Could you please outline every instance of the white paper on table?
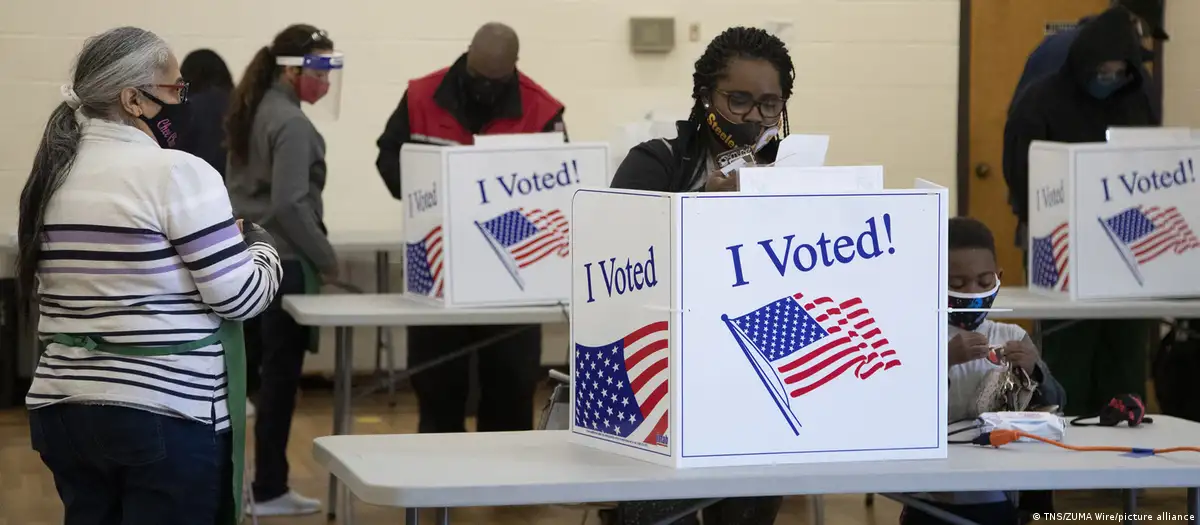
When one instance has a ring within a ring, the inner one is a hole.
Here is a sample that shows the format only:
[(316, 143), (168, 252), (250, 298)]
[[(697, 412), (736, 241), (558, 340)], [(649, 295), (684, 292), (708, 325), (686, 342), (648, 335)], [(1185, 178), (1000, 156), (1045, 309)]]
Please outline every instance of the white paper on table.
[(513, 134), (475, 135), (474, 142), (475, 146), (498, 147), (518, 147), (548, 145), (562, 145), (565, 141), (565, 136), (563, 132), (545, 132), (541, 133)]
[(830, 137), (826, 135), (789, 135), (780, 143), (774, 164), (775, 167), (793, 167), (802, 168), (819, 167), (824, 165)]
[(1133, 144), (1157, 144), (1168, 143), (1172, 144), (1192, 141), (1196, 132), (1189, 128), (1183, 127), (1109, 127), (1106, 132), (1106, 141), (1110, 143)]
[(739, 169), (739, 192), (744, 193), (809, 193), (863, 191), (878, 191), (883, 189), (883, 166), (835, 166), (833, 167), (748, 167)]

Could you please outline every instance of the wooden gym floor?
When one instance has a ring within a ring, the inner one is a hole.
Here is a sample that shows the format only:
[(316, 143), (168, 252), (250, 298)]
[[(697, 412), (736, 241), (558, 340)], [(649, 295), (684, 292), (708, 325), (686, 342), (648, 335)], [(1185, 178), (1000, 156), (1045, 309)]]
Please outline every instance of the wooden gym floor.
[[(49, 525), (62, 523), (62, 510), (52, 479), (35, 453), (30, 450), (27, 421), (24, 408), (0, 411), (0, 525)], [(312, 439), (331, 433), (332, 397), (327, 389), (309, 388), (303, 392), (294, 425), (289, 451), (293, 488), (310, 497), (325, 498), (327, 474), (311, 458)], [(415, 432), (417, 420), (416, 403), (411, 391), (401, 391), (398, 406), (389, 409), (383, 395), (355, 401), (355, 432), (362, 434), (394, 434)], [(544, 506), (539, 507), (481, 508), (455, 509), (452, 514), (454, 523), (512, 525), (580, 524), (584, 515), (580, 509)], [(900, 506), (887, 498), (877, 497), (873, 506), (866, 506), (862, 495), (826, 495), (826, 523), (833, 525), (868, 525), (897, 523)], [(1101, 512), (1115, 513), (1121, 510), (1119, 495), (1114, 491), (1077, 491), (1056, 493), (1058, 511)], [(1138, 513), (1156, 515), (1164, 511), (1182, 515), (1187, 507), (1183, 489), (1146, 490)], [(380, 508), (358, 503), (356, 507), (357, 523), (361, 525), (390, 525), (404, 522), (402, 512), (397, 509)], [(806, 524), (811, 522), (811, 510), (805, 497), (787, 498), (777, 524)], [(324, 513), (307, 517), (260, 519), (261, 524), (324, 525)], [(1077, 520), (1081, 523), (1110, 523), (1112, 519)], [(538, 403), (539, 408), (548, 392), (543, 390)], [(598, 524), (593, 515), (587, 523)], [(432, 523), (432, 511), (425, 518)]]

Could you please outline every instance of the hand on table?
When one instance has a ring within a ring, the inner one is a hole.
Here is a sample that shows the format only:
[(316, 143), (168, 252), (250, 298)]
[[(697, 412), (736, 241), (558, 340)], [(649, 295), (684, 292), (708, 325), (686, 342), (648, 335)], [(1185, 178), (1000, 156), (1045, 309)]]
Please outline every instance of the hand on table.
[(949, 365), (952, 366), (965, 363), (986, 357), (990, 349), (989, 341), (985, 335), (975, 332), (961, 332), (950, 339), (948, 346), (948, 357)]

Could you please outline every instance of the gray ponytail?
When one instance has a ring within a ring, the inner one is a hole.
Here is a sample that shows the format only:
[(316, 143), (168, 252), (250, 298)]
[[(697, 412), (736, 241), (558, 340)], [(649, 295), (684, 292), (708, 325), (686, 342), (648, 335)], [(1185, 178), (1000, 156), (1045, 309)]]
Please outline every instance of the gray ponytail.
[(17, 270), (19, 305), (27, 306), (35, 293), (35, 278), (40, 251), (45, 211), (52, 195), (63, 184), (78, 151), (82, 130), (79, 118), (88, 117), (128, 123), (130, 118), (121, 110), (121, 93), (123, 89), (152, 85), (158, 73), (168, 66), (171, 52), (164, 41), (151, 32), (131, 27), (113, 29), (89, 39), (76, 58), (72, 76), (72, 85), (63, 90), (69, 101), (59, 105), (50, 115), (20, 199), (19, 214)]

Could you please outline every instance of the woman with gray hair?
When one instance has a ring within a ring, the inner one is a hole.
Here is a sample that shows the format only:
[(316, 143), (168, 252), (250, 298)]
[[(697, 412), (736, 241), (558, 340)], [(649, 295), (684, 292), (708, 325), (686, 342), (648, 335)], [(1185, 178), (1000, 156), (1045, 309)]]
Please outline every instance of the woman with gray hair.
[(174, 149), (187, 114), (187, 91), (176, 57), (159, 37), (142, 29), (123, 27), (89, 38), (75, 61), (72, 83), (62, 87), (63, 101), (50, 116), (20, 201), (18, 285), (23, 304), (38, 303), (42, 354), (26, 402), (30, 412), (31, 442), (53, 475), (65, 508), (65, 524), (165, 523), (206, 525), (235, 522), (240, 516), (241, 462), (245, 433), (245, 368), (240, 321), (259, 314), (277, 294), (282, 269), (270, 237), (261, 228), (235, 220), (220, 175), (203, 160)]

